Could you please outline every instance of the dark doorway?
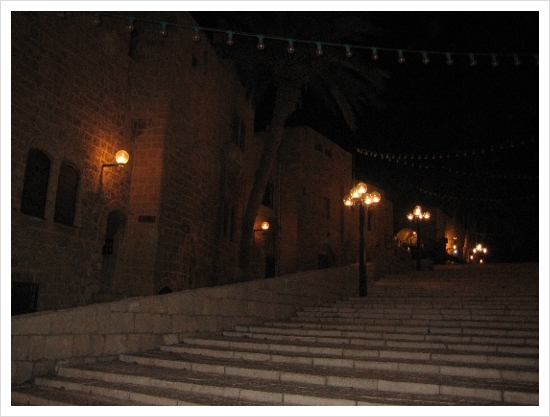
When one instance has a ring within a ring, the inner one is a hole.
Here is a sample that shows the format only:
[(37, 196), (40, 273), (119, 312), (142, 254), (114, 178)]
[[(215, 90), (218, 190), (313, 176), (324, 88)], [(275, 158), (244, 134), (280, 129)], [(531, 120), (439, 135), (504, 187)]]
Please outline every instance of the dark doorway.
[(276, 257), (272, 255), (266, 255), (265, 262), (265, 276), (266, 278), (275, 277), (276, 275)]
[(113, 211), (108, 214), (106, 227), (105, 240), (102, 249), (103, 260), (100, 292), (104, 293), (108, 293), (112, 292), (116, 269), (116, 262), (118, 253), (118, 249), (125, 223), (125, 218), (120, 211)]

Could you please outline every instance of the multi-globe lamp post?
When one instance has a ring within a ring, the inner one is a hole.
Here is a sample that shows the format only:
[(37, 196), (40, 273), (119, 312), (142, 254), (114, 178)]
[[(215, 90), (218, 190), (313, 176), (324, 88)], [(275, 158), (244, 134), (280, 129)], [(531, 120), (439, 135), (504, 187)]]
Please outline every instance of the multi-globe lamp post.
[(420, 271), (421, 269), (420, 231), (420, 220), (428, 220), (430, 217), (430, 213), (427, 211), (423, 212), (421, 206), (417, 205), (412, 213), (407, 214), (407, 218), (410, 220), (414, 220), (415, 224), (416, 238), (417, 262), (417, 270)]
[(365, 247), (364, 234), (364, 230), (365, 208), (368, 212), (369, 207), (374, 207), (381, 199), (381, 195), (377, 192), (367, 193), (367, 184), (360, 182), (352, 188), (348, 196), (344, 200), (344, 205), (351, 208), (354, 207), (359, 206), (359, 296), (363, 297), (367, 296), (367, 282), (365, 258), (364, 247)]

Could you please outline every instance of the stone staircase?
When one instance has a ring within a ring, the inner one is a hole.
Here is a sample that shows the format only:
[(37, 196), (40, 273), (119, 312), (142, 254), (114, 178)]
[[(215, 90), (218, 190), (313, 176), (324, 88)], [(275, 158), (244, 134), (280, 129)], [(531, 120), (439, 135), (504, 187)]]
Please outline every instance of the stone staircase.
[(320, 405), (409, 405), (434, 406), (463, 405), (468, 406), (539, 405), (538, 296), (538, 276), (518, 277), (513, 270), (501, 267), (461, 265), (440, 267), (432, 271), (416, 271), (409, 274), (388, 276), (368, 287), (368, 297), (353, 297), (328, 305), (305, 308), (287, 320), (268, 322), (258, 326), (239, 326), (223, 333), (180, 336), (179, 343), (143, 353), (119, 355), (118, 360), (59, 367), (56, 374), (36, 379), (32, 385), (12, 388), (12, 405)]

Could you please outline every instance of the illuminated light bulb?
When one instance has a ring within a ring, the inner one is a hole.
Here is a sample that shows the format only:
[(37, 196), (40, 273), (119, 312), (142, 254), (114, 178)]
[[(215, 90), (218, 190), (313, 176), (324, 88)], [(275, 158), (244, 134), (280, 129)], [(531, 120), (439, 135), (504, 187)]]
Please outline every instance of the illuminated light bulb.
[(372, 199), (373, 199), (373, 203), (379, 203), (381, 201), (381, 197), (380, 193), (376, 192), (371, 193)]
[(470, 66), (473, 67), (477, 65), (477, 61), (475, 60), (474, 55), (470, 53), (469, 55), (470, 59)]
[(317, 56), (321, 56), (323, 55), (322, 44), (319, 42), (317, 42), (316, 54)]
[(367, 192), (367, 185), (363, 182), (359, 182), (354, 188), (355, 192), (356, 190), (358, 194), (361, 195)]
[(430, 63), (430, 60), (426, 52), (423, 52), (423, 57), (422, 62), (426, 65)]
[(233, 46), (233, 33), (232, 31), (228, 31), (227, 33), (227, 37), (228, 36), (226, 41), (227, 45), (231, 46), (232, 44)]
[(364, 204), (366, 204), (368, 206), (372, 204), (373, 203), (373, 199), (372, 194), (368, 193), (366, 193), (365, 195), (364, 193), (363, 200)]
[(263, 36), (259, 35), (258, 34), (258, 38), (257, 49), (259, 50), (263, 50), (265, 49), (264, 38)]
[(405, 61), (405, 56), (404, 58), (403, 53), (400, 49), (398, 52), (399, 56), (398, 54), (398, 63), (403, 64)]
[(192, 37), (193, 41), (198, 42), (201, 40), (200, 32), (200, 28), (198, 27), (193, 27), (193, 33)]
[(447, 65), (451, 65), (453, 64), (453, 60), (450, 53), (446, 53), (446, 63)]
[(349, 207), (353, 206), (353, 201), (351, 197), (352, 196), (350, 196), (346, 197), (343, 201), (345, 206)]
[(135, 28), (134, 27), (134, 22), (135, 18), (131, 17), (130, 17), (126, 26), (126, 30), (129, 32), (133, 32)]
[(129, 158), (129, 153), (124, 150), (120, 150), (116, 153), (115, 157), (117, 164), (125, 164), (128, 162)]
[(161, 25), (160, 35), (164, 37), (168, 36), (167, 35), (167, 24), (166, 22), (162, 22)]
[(492, 60), (491, 64), (493, 67), (497, 67), (499, 64), (497, 58), (495, 54), (492, 55)]
[(518, 56), (519, 55), (515, 55), (513, 56), (514, 60), (514, 65), (517, 66), (521, 65), (521, 62)]
[(92, 21), (93, 25), (96, 26), (96, 27), (101, 25), (100, 13), (95, 13), (94, 19)]
[(264, 222), (261, 223), (261, 229), (264, 230), (268, 230), (270, 226), (269, 222), (264, 221)]
[(374, 60), (378, 60), (379, 57), (377, 52), (377, 48), (372, 48), (372, 54), (371, 58)]
[(353, 54), (349, 45), (345, 45), (346, 52), (345, 53), (345, 54), (347, 58), (351, 58)]
[(295, 52), (295, 49), (293, 45), (293, 41), (292, 39), (288, 39), (287, 53), (292, 54)]

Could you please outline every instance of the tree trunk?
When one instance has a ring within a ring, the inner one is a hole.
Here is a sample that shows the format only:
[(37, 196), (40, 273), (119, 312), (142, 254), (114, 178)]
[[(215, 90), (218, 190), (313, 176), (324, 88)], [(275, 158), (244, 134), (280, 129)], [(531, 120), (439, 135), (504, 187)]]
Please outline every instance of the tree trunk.
[(260, 207), (267, 183), (275, 162), (278, 149), (283, 138), (285, 123), (289, 115), (294, 112), (300, 96), (300, 86), (295, 83), (289, 82), (278, 85), (275, 102), (274, 115), (271, 123), (267, 130), (260, 162), (256, 171), (253, 185), (248, 200), (243, 219), (239, 252), (239, 279), (243, 280), (248, 278), (249, 272), (251, 247), (255, 220)]

